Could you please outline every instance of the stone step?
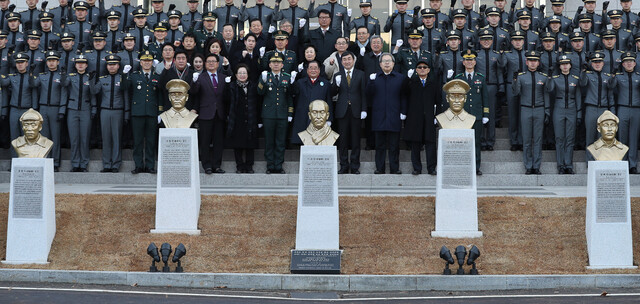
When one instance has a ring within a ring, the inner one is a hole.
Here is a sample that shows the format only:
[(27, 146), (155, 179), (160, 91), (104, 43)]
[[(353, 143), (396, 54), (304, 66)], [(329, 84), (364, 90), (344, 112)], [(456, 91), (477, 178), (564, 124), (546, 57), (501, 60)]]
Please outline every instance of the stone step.
[[(521, 187), (544, 186), (586, 186), (587, 180), (587, 174), (565, 175), (550, 174), (536, 175), (512, 174), (486, 174), (477, 178), (477, 186), (498, 186)], [(346, 187), (368, 187), (372, 188), (389, 186), (400, 187), (404, 186), (411, 187), (421, 186), (434, 188), (436, 181), (436, 177), (425, 174), (414, 176), (406, 173), (401, 175), (386, 174), (382, 175), (369, 174), (351, 175), (338, 175), (338, 185)], [(296, 186), (298, 182), (298, 174), (272, 174), (268, 175), (263, 173), (247, 174), (226, 173), (209, 175), (201, 174), (200, 178), (202, 186), (231, 186), (244, 185), (251, 186), (255, 185), (279, 187), (288, 186)], [(55, 184), (105, 184), (128, 185), (155, 185), (157, 175), (143, 173), (135, 175), (128, 173), (100, 173), (96, 172), (80, 173), (60, 172), (55, 174)], [(10, 172), (0, 172), (0, 183), (10, 183)], [(640, 175), (630, 175), (630, 186), (640, 186)], [(586, 193), (576, 193), (575, 196), (584, 196)]]

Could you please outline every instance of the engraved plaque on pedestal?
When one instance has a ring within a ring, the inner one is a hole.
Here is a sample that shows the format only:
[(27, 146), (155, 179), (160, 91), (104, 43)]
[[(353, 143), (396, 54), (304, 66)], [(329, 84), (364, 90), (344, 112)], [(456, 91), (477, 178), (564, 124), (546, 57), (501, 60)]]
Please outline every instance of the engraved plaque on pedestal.
[(160, 175), (162, 187), (191, 187), (191, 137), (176, 137), (166, 136), (161, 138), (162, 141), (161, 146), (162, 174)]
[(303, 154), (301, 160), (301, 169), (300, 173), (302, 177), (301, 194), (302, 207), (333, 207), (334, 203), (334, 189), (333, 184), (335, 171), (331, 163), (337, 161), (329, 155), (325, 154)]
[(13, 218), (30, 219), (42, 219), (43, 215), (43, 189), (44, 167), (14, 167), (14, 179), (12, 184), (13, 206)]
[(442, 189), (469, 189), (473, 187), (473, 178), (474, 174), (473, 167), (474, 155), (470, 154), (469, 151), (474, 151), (474, 145), (473, 138), (463, 137), (447, 137), (443, 139), (442, 154), (442, 170), (438, 173), (442, 175)]
[(604, 170), (596, 170), (596, 223), (623, 223), (627, 221), (627, 202), (625, 198), (626, 194), (626, 183), (625, 174), (627, 170), (613, 170), (608, 169)]
[(291, 250), (291, 263), (290, 272), (296, 274), (339, 274), (341, 267), (341, 250)]

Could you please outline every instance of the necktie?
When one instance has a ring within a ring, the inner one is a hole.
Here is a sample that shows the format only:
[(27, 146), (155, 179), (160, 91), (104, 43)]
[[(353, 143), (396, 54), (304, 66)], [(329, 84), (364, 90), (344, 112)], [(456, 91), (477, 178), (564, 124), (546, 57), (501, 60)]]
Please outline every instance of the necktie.
[(145, 73), (145, 76), (148, 82), (150, 79), (150, 74), (149, 73)]
[(212, 82), (214, 89), (214, 91), (218, 92), (217, 91), (218, 83), (215, 76), (216, 76), (215, 74), (211, 74)]
[(468, 83), (470, 84), (472, 81), (472, 77), (470, 73), (468, 74), (467, 75)]
[(335, 4), (337, 3), (330, 3), (331, 5), (331, 18), (330, 27), (333, 27), (333, 21), (335, 18), (335, 14), (334, 12), (335, 8)]
[(226, 42), (227, 49), (230, 50), (231, 44), (231, 42)]
[(351, 78), (350, 74), (351, 72), (352, 71), (347, 71), (347, 75), (346, 79), (347, 77), (347, 82), (348, 86), (350, 86)]
[(279, 82), (279, 75), (275, 75), (275, 83), (278, 84)]
[(424, 88), (425, 84), (425, 80), (423, 79), (421, 79), (422, 85)]

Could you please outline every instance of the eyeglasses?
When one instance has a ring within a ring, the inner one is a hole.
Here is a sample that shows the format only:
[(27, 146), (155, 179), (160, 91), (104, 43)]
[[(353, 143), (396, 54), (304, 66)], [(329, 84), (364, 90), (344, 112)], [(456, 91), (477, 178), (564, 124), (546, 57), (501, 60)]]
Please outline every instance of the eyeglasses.
[(380, 61), (383, 63), (389, 63), (393, 62), (393, 60), (387, 59), (385, 60)]
[(207, 60), (206, 63), (218, 63), (218, 61), (216, 60)]
[(416, 69), (427, 69), (428, 67), (429, 66), (425, 66), (421, 65), (422, 66), (417, 66)]

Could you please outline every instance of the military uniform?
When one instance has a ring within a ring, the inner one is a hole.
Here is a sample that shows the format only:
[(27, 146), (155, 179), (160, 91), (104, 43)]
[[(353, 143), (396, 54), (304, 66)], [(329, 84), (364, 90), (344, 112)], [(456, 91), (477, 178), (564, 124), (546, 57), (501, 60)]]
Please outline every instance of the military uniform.
[[(531, 71), (527, 71), (518, 74), (517, 78), (513, 83), (513, 92), (515, 96), (520, 96), (521, 117), (521, 123), (523, 142), (523, 159), (526, 170), (526, 174), (541, 174), (540, 169), (542, 158), (542, 139), (544, 122), (548, 122), (550, 115), (550, 103), (548, 98), (548, 94), (545, 89), (548, 81), (547, 75), (539, 72)], [(527, 51), (527, 60), (539, 60), (540, 54), (536, 51)]]
[[(150, 42), (147, 46), (148, 51), (149, 50), (156, 60), (161, 61), (163, 60), (162, 55), (162, 49), (165, 43), (170, 42), (170, 41), (165, 38), (165, 40), (161, 42), (156, 39), (154, 42)], [(169, 24), (161, 23), (154, 26), (154, 33), (162, 31), (166, 32), (167, 31), (167, 27), (165, 27)]]
[[(42, 134), (54, 142), (50, 155), (54, 160), (54, 167), (60, 167), (60, 136), (61, 128), (60, 124), (64, 119), (65, 114), (60, 106), (63, 100), (67, 100), (67, 87), (65, 83), (66, 74), (61, 73), (59, 70), (53, 71), (50, 70), (33, 77), (33, 93), (39, 97), (39, 111), (43, 118)], [(55, 51), (48, 51), (46, 54), (46, 60), (52, 59), (59, 60), (61, 55)]]
[[(620, 141), (629, 147), (628, 155), (629, 167), (631, 173), (637, 173), (638, 157), (638, 139), (640, 135), (640, 73), (636, 72), (628, 72), (624, 71), (612, 77), (616, 109), (616, 113), (619, 119), (618, 130), (617, 134)], [(626, 52), (623, 56), (623, 60), (636, 60), (636, 54), (631, 52)]]
[[(284, 65), (282, 71), (286, 73), (290, 73), (296, 69), (298, 64), (297, 55), (294, 51), (286, 49), (284, 52), (280, 52), (277, 50), (272, 50), (265, 53), (265, 55), (258, 59), (258, 63), (260, 64), (261, 70), (269, 70), (269, 66), (268, 66), (270, 58), (276, 53), (280, 53), (280, 54), (284, 60), (283, 63)], [(285, 31), (277, 31), (274, 35), (274, 39), (287, 39), (288, 35)]]
[[(120, 146), (123, 126), (123, 120), (128, 123), (131, 114), (130, 107), (129, 94), (124, 89), (122, 82), (122, 76), (118, 73), (99, 77), (95, 84), (92, 86), (91, 93), (101, 96), (100, 109), (100, 124), (102, 132), (103, 148), (102, 152), (103, 172), (118, 172), (121, 162), (121, 150)], [(107, 64), (120, 63), (120, 58), (116, 55), (108, 55), (106, 58)]]
[[(43, 50), (50, 50), (52, 46), (59, 46), (60, 39), (60, 35), (57, 33), (52, 31), (50, 28), (49, 31), (42, 31), (41, 39), (39, 48)], [(48, 12), (42, 12), (39, 16), (41, 22), (49, 21), (53, 21), (53, 15)], [(55, 49), (56, 51), (59, 49)]]
[[(136, 43), (135, 50), (140, 52), (146, 48), (146, 43), (153, 41), (153, 33), (147, 26), (139, 27), (137, 25), (128, 30), (128, 33), (135, 37)], [(146, 17), (148, 12), (144, 9), (137, 9), (133, 12), (134, 18), (139, 17)], [(145, 37), (147, 37), (148, 42), (145, 42)]]
[(71, 4), (68, 2), (66, 6), (60, 6), (53, 8), (49, 11), (53, 16), (53, 32), (58, 33), (63, 33), (63, 26), (70, 22), (74, 21), (75, 19), (74, 11)]
[(202, 24), (203, 18), (202, 20), (203, 15), (199, 12), (197, 10), (195, 11), (189, 11), (183, 14), (180, 19), (181, 19), (181, 24), (184, 32), (194, 31), (202, 29)]
[(504, 28), (498, 27), (487, 26), (479, 30), (479, 33), (482, 33), (482, 31), (488, 29), (492, 31), (493, 37), (492, 50), (497, 51), (504, 50), (504, 48), (510, 44), (510, 38), (509, 34)]
[(168, 19), (168, 14), (164, 12), (154, 12), (148, 16), (147, 21), (147, 25), (152, 28), (156, 25), (160, 23), (167, 23), (169, 18)]
[[(69, 132), (72, 172), (86, 172), (90, 157), (89, 145), (91, 132), (92, 120), (97, 114), (97, 103), (95, 95), (91, 93), (92, 81), (88, 73), (81, 74), (77, 73), (69, 73), (65, 84), (68, 88), (68, 98), (62, 102), (60, 111), (67, 113), (67, 124)], [(80, 54), (75, 59), (75, 63), (87, 62), (86, 56)]]
[(621, 69), (621, 59), (623, 52), (613, 49), (605, 49), (600, 51), (606, 55), (604, 61), (604, 66), (602, 71), (609, 74), (614, 74)]
[(37, 7), (32, 8), (34, 9), (28, 9), (24, 11), (20, 12), (23, 29), (38, 29), (40, 25), (39, 16), (41, 12)]
[(349, 29), (350, 31), (358, 28), (364, 26), (366, 26), (368, 30), (371, 35), (380, 35), (380, 21), (375, 17), (370, 15), (364, 16), (364, 15), (357, 18), (356, 18), (350, 22)]
[[(424, 49), (422, 49), (415, 51), (409, 48), (404, 48), (394, 55), (396, 59), (394, 69), (403, 75), (407, 75), (407, 70), (415, 70), (417, 63), (419, 58), (426, 57), (431, 61), (432, 59), (431, 53)], [(423, 33), (416, 29), (411, 32), (408, 37), (411, 39), (422, 39)]]
[[(45, 53), (42, 49), (38, 48), (34, 49), (28, 48), (23, 52), (29, 56), (29, 72), (33, 74), (38, 74), (44, 70), (45, 62)], [(41, 32), (37, 30), (30, 30), (27, 34), (28, 39), (40, 39), (41, 35)], [(24, 45), (27, 46), (27, 44)]]
[(520, 19), (522, 15), (529, 16), (531, 23), (530, 28), (536, 31), (540, 30), (543, 24), (544, 16), (544, 12), (540, 11), (539, 8), (533, 7), (525, 7), (514, 10), (514, 15), (510, 17), (510, 23), (517, 23), (516, 17)]
[[(456, 75), (461, 72), (464, 71), (464, 67), (462, 63), (462, 52), (459, 47), (457, 50), (448, 49), (444, 51), (441, 51), (435, 59), (435, 70), (441, 73), (441, 81), (443, 85), (450, 80)], [(461, 35), (460, 31), (456, 30), (451, 31), (447, 32), (447, 39), (461, 39)], [(444, 109), (447, 109), (446, 105), (449, 105), (445, 101), (443, 96), (443, 103)]]
[[(423, 33), (423, 41), (420, 49), (426, 50), (432, 54), (437, 54), (438, 52), (446, 47), (446, 42), (445, 31), (441, 29), (436, 27), (434, 23), (433, 27), (429, 28), (423, 25), (422, 35)], [(422, 17), (424, 18), (435, 17), (436, 11), (432, 9), (422, 9)], [(430, 59), (433, 60), (433, 58)]]
[[(75, 49), (73, 48), (69, 50), (64, 50), (62, 47), (60, 53), (61, 56), (60, 61), (60, 66), (63, 68), (61, 69), (67, 73), (74, 71), (75, 71), (74, 60), (76, 53)], [(68, 40), (72, 40), (75, 38), (72, 34), (68, 33), (63, 33), (62, 37), (62, 41)]]
[[(586, 71), (581, 74), (580, 79), (580, 83), (584, 98), (584, 109), (586, 132), (586, 143), (589, 144), (594, 142), (597, 138), (596, 122), (598, 117), (606, 110), (610, 110), (615, 111), (614, 106), (614, 102), (613, 91), (610, 86), (614, 83), (612, 79), (614, 75), (602, 72), (590, 71)], [(603, 60), (604, 54), (596, 52), (591, 55), (590, 60), (591, 62)]]
[[(582, 120), (582, 94), (580, 88), (578, 76), (569, 72), (569, 74), (555, 74), (547, 83), (546, 89), (554, 98), (552, 116), (555, 134), (556, 156), (557, 167), (559, 174), (573, 174), (573, 155), (577, 120)], [(559, 63), (571, 63), (571, 59), (567, 55), (563, 55), (558, 58)]]
[(313, 18), (318, 16), (319, 11), (324, 9), (330, 12), (331, 20), (330, 28), (331, 28), (337, 31), (341, 37), (348, 36), (349, 31), (350, 19), (346, 6), (339, 4), (337, 1), (333, 3), (329, 2), (321, 5), (314, 9), (315, 2), (310, 3), (309, 11), (313, 12), (309, 17)]
[(217, 31), (221, 33), (225, 24), (232, 24), (234, 31), (234, 38), (237, 37), (238, 33), (244, 29), (244, 25), (241, 21), (240, 23), (241, 13), (240, 9), (233, 5), (224, 5), (216, 8), (211, 12), (220, 20), (217, 23)]
[[(221, 32), (215, 30), (209, 31), (203, 25), (202, 29), (195, 32), (195, 38), (197, 51), (201, 53), (205, 51), (206, 44), (209, 39), (213, 37), (223, 42), (223, 37)], [(212, 21), (216, 21), (216, 17), (212, 12), (208, 12), (203, 15), (203, 22), (208, 20)]]
[[(390, 16), (388, 17), (385, 25), (383, 29), (384, 32), (392, 32), (391, 37), (391, 48), (395, 47), (397, 41), (401, 39), (404, 43), (403, 45), (407, 45), (407, 35), (410, 30), (414, 27), (414, 20), (413, 15), (406, 12), (403, 13), (395, 12)], [(397, 4), (402, 2), (407, 3), (407, 1), (401, 0), (394, 0)]]
[[(68, 32), (73, 34), (76, 38), (76, 46), (83, 43), (90, 44), (91, 40), (91, 32), (92, 23), (85, 19), (84, 21), (80, 21), (76, 19), (75, 21), (68, 21), (64, 28), (64, 32)], [(81, 9), (88, 9), (87, 3), (83, 1), (73, 3), (76, 10)]]
[(6, 47), (10, 49), (14, 49), (17, 51), (23, 50), (26, 44), (25, 37), (23, 33), (18, 31), (9, 31), (7, 38), (8, 40)]
[[(133, 156), (135, 163), (135, 167), (139, 170), (144, 169), (151, 172), (155, 171), (155, 161), (157, 129), (157, 117), (162, 111), (159, 83), (160, 76), (151, 69), (147, 77), (143, 71), (137, 71), (129, 73), (124, 80), (124, 89), (128, 94), (132, 94), (131, 103), (131, 110), (134, 144)], [(147, 51), (140, 55), (140, 59), (149, 60), (153, 59), (152, 55)]]
[[(263, 96), (263, 100), (261, 112), (261, 117), (264, 125), (265, 141), (265, 159), (267, 162), (267, 173), (271, 172), (276, 173), (283, 172), (282, 167), (286, 143), (287, 123), (287, 119), (293, 117), (293, 102), (291, 94), (291, 78), (289, 74), (281, 72), (277, 79), (273, 72), (267, 72), (266, 81), (261, 77), (258, 86), (258, 94)], [(275, 53), (270, 60), (273, 61), (282, 61), (283, 59), (280, 53)]]
[[(520, 125), (520, 105), (519, 96), (516, 96), (513, 91), (513, 80), (518, 73), (523, 72), (527, 69), (525, 61), (526, 57), (526, 51), (524, 48), (520, 50), (514, 49), (510, 51), (503, 52), (501, 58), (500, 56), (499, 64), (505, 75), (505, 84), (508, 114), (509, 120), (509, 136), (511, 147), (511, 151), (515, 151), (521, 148), (522, 144), (522, 131)], [(523, 32), (519, 31), (514, 31), (511, 35), (512, 39), (523, 39)]]
[(134, 16), (133, 12), (137, 9), (130, 4), (124, 4), (114, 4), (110, 10), (119, 12), (121, 21), (119, 26), (119, 30), (123, 32), (127, 31), (131, 28), (135, 26), (134, 20)]
[(139, 53), (133, 50), (129, 51), (130, 50), (123, 50), (116, 54), (117, 55), (121, 58), (121, 67), (124, 67), (125, 65), (129, 65), (132, 67), (131, 71), (136, 71), (140, 70), (140, 61), (138, 57)]
[[(485, 77), (487, 93), (487, 100), (489, 111), (489, 122), (484, 125), (481, 138), (481, 147), (492, 151), (495, 144), (495, 125), (497, 121), (498, 93), (505, 93), (503, 74), (499, 62), (501, 54), (489, 48), (478, 50), (476, 61), (477, 62), (475, 70), (482, 74)], [(481, 32), (480, 39), (492, 39), (493, 35), (492, 31), (484, 28)]]
[(540, 29), (542, 31), (544, 31), (548, 29), (550, 32), (549, 24), (553, 22), (557, 22), (561, 24), (560, 27), (560, 32), (564, 33), (568, 33), (572, 31), (572, 27), (573, 27), (571, 19), (563, 15), (557, 15), (553, 15), (548, 17), (543, 20)]

